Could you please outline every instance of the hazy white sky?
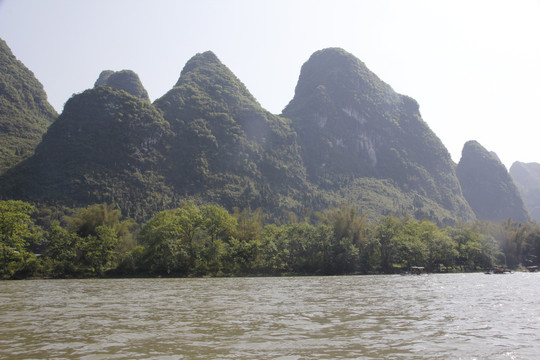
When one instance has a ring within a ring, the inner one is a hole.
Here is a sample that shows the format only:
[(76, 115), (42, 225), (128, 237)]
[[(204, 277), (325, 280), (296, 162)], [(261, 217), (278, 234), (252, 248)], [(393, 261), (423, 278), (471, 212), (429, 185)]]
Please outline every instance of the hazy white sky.
[(176, 82), (185, 63), (196, 53), (211, 50), (232, 70), (266, 109), (278, 115), (292, 98), (301, 67), (313, 52), (328, 47), (341, 47), (356, 56), (397, 92), (411, 96), (419, 102), (422, 117), (448, 148), (454, 161), (458, 162), (464, 142), (475, 139), (490, 151), (495, 151), (508, 168), (514, 161), (540, 162), (539, 140), (540, 100), (540, 0), (287, 0), (0, 0), (0, 38), (4, 39), (17, 58), (29, 68), (43, 84), (52, 105), (61, 113), (64, 103), (74, 94), (91, 88), (102, 70), (131, 69), (139, 75), (152, 100), (164, 95)]

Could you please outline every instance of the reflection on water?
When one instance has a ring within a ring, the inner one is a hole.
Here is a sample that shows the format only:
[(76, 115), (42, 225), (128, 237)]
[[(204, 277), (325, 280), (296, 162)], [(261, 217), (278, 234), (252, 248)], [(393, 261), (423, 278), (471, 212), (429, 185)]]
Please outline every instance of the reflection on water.
[(45, 358), (66, 359), (134, 359), (141, 358), (164, 359), (314, 359), (360, 358), (365, 359), (535, 359), (540, 352), (540, 274), (517, 273), (505, 275), (464, 274), (447, 275), (260, 278), (187, 279), (49, 280), (0, 282), (0, 358), (11, 359)]

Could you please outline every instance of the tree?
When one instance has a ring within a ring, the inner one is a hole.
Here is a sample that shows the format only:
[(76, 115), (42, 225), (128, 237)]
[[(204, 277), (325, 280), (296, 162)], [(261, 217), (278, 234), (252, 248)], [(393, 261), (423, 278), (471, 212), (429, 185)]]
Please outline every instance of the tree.
[(522, 263), (527, 266), (536, 266), (540, 265), (540, 226), (536, 223), (529, 222), (527, 225), (529, 229), (524, 245)]
[(86, 208), (78, 209), (74, 215), (65, 218), (69, 232), (77, 235), (80, 239), (78, 249), (80, 253), (80, 260), (83, 265), (86, 265), (91, 272), (101, 276), (106, 271), (115, 268), (117, 262), (121, 260), (124, 255), (137, 245), (132, 240), (131, 230), (137, 225), (132, 220), (121, 220), (122, 216), (121, 212), (114, 204), (93, 204)]
[[(201, 229), (210, 240), (207, 244), (204, 241), (205, 237), (200, 234), (200, 256), (199, 261), (205, 265), (207, 272), (218, 273), (222, 268), (222, 259), (226, 251), (226, 246), (233, 247), (232, 240), (237, 228), (237, 219), (231, 215), (222, 207), (212, 205), (208, 205), (201, 208), (201, 214), (202, 218)], [(234, 246), (244, 246), (244, 241), (236, 239)]]
[(28, 252), (29, 241), (37, 239), (40, 233), (34, 225), (30, 217), (35, 209), (32, 205), (21, 201), (9, 200), (7, 201), (0, 201), (0, 276), (10, 278), (18, 272), (24, 271), (28, 259), (33, 255)]
[(146, 258), (152, 272), (170, 274), (177, 273), (186, 275), (193, 272), (198, 274), (217, 273), (222, 267), (221, 260), (224, 255), (226, 245), (230, 243), (236, 228), (236, 219), (229, 214), (225, 209), (214, 205), (209, 205), (202, 208), (197, 207), (194, 203), (189, 202), (177, 209), (158, 213), (143, 226), (139, 237), (142, 243), (147, 246), (147, 254)]
[(459, 253), (456, 247), (456, 243), (451, 238), (446, 231), (438, 229), (433, 233), (433, 236), (428, 245), (429, 256), (428, 257), (428, 271), (440, 270), (440, 266), (442, 265), (447, 268), (454, 266)]
[(211, 238), (212, 242), (216, 241), (218, 239), (222, 239), (226, 241), (232, 236), (237, 226), (237, 219), (229, 214), (223, 207), (213, 205), (209, 205), (202, 208), (201, 213), (202, 219), (203, 217), (202, 225)]
[(90, 235), (96, 236), (98, 227), (105, 225), (111, 227), (117, 231), (118, 235), (124, 235), (129, 232), (129, 221), (121, 222), (121, 212), (115, 205), (103, 203), (91, 205), (86, 208), (78, 209), (74, 215), (66, 217), (65, 219), (68, 224), (68, 228), (73, 232), (84, 238)]
[(278, 274), (289, 271), (288, 264), (289, 253), (288, 246), (286, 242), (286, 237), (281, 234), (284, 232), (284, 226), (279, 227), (274, 224), (269, 224), (264, 227), (261, 233), (261, 244), (259, 252), (261, 258), (260, 261), (260, 268), (262, 272), (272, 274)]
[(396, 259), (396, 240), (402, 229), (402, 224), (397, 218), (392, 215), (388, 215), (379, 221), (378, 225), (375, 228), (375, 239), (379, 242), (380, 264), (383, 272), (388, 273), (394, 273), (393, 265)]
[(458, 253), (457, 264), (458, 265), (467, 270), (477, 270), (478, 267), (483, 269), (492, 267), (494, 264), (494, 260), (498, 250), (493, 237), (488, 234), (483, 234), (473, 228), (465, 226), (449, 230), (449, 234), (456, 244)]
[(78, 249), (81, 247), (82, 240), (76, 233), (70, 232), (66, 229), (60, 226), (59, 222), (53, 222), (50, 228), (45, 235), (45, 247), (46, 245), (45, 255), (53, 261), (53, 273), (50, 275), (63, 276), (76, 271)]
[(264, 214), (262, 209), (258, 208), (257, 210), (253, 211), (247, 208), (241, 211), (237, 208), (233, 208), (233, 215), (237, 223), (235, 232), (234, 237), (240, 240), (247, 241), (255, 240), (260, 241), (262, 233), (263, 227)]
[(145, 257), (148, 269), (151, 273), (164, 274), (168, 275), (176, 273), (185, 274), (189, 271), (190, 244), (186, 243), (184, 233), (180, 227), (177, 216), (177, 212), (173, 210), (169, 210), (160, 212), (152, 217), (149, 221), (144, 224), (139, 235), (139, 240), (146, 246)]
[(420, 266), (424, 267), (427, 265), (428, 249), (428, 244), (431, 240), (432, 234), (437, 227), (433, 224), (425, 221), (419, 222), (409, 219), (402, 223), (402, 229), (393, 240), (395, 249), (395, 256), (394, 261), (403, 267), (408, 268), (412, 266)]
[(365, 214), (359, 214), (357, 210), (351, 207), (343, 206), (325, 212), (320, 218), (323, 224), (331, 226), (333, 234), (330, 240), (332, 244), (332, 259), (330, 264), (328, 261), (328, 248), (325, 246), (325, 255), (327, 258), (325, 261), (325, 273), (350, 273), (359, 271), (368, 272), (373, 266), (374, 252), (374, 248), (371, 236), (371, 228), (369, 225)]

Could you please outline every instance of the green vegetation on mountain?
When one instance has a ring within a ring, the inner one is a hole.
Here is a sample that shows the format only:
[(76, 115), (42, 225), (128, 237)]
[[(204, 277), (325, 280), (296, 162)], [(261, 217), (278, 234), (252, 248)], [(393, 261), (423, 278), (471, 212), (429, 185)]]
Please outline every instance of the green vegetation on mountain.
[(446, 148), (421, 118), (417, 104), (413, 99), (396, 93), (367, 68), (359, 59), (341, 49), (331, 48), (316, 52), (302, 67), (294, 98), (283, 111), (283, 116), (290, 118), (297, 133), (309, 180), (316, 184), (319, 190), (340, 201), (353, 203), (362, 208), (367, 207), (379, 214), (389, 210), (410, 212), (418, 217), (427, 217), (440, 222), (451, 223), (457, 220), (471, 220), (474, 215), (462, 195), (455, 173), (454, 165)]
[(167, 176), (174, 184), (177, 192), (188, 198), (199, 199), (206, 203), (217, 203), (229, 209), (236, 207), (264, 208), (278, 216), (287, 211), (301, 211), (307, 191), (305, 173), (296, 141), (296, 134), (291, 129), (289, 120), (271, 114), (264, 110), (235, 75), (210, 51), (194, 56), (185, 66), (175, 87), (154, 103), (171, 126), (174, 136), (169, 140), (170, 152), (168, 156)]
[[(511, 267), (540, 265), (540, 225), (530, 222), (518, 190), (498, 158), (473, 141), (466, 143), (457, 169), (442, 143), (422, 120), (415, 100), (396, 93), (354, 56), (337, 47), (318, 51), (303, 65), (294, 97), (279, 117), (264, 110), (237, 77), (211, 52), (199, 53), (187, 62), (175, 86), (152, 104), (136, 73), (128, 70), (102, 72), (93, 88), (69, 98), (60, 117), (48, 104), (42, 86), (0, 40), (0, 199), (0, 233), (0, 278), (143, 275), (169, 276), (394, 273), (419, 265), (431, 271), (473, 271), (504, 263)], [(528, 200), (535, 201), (540, 168), (517, 162), (511, 170)]]
[[(75, 210), (46, 226), (38, 226), (33, 206), (21, 201), (0, 201), (0, 278), (51, 277), (154, 276), (209, 276), (315, 274), (319, 275), (393, 273), (406, 271), (412, 266), (423, 266), (429, 272), (475, 271), (489, 269), (498, 264), (506, 264), (513, 269), (525, 266), (540, 265), (540, 224), (531, 222), (520, 224), (508, 220), (500, 223), (481, 222), (452, 228), (440, 227), (431, 221), (388, 215), (374, 222), (351, 207), (333, 208), (319, 214), (315, 223), (293, 221), (279, 225), (265, 221), (270, 217), (260, 210), (255, 211), (235, 209), (232, 213), (219, 206), (211, 205), (198, 206), (190, 201), (175, 209), (157, 212), (148, 221), (138, 224), (124, 218), (118, 208), (105, 204), (95, 204)], [(35, 256), (35, 249), (39, 249), (41, 256)]]
[(2, 180), (4, 192), (8, 197), (25, 199), (48, 204), (58, 204), (77, 207), (98, 202), (108, 202), (118, 204), (127, 216), (138, 218), (143, 218), (152, 212), (173, 205), (175, 194), (166, 184), (161, 172), (165, 148), (164, 139), (170, 134), (169, 125), (149, 102), (130, 95), (124, 91), (100, 86), (72, 97), (66, 104), (63, 112), (51, 126), (33, 156), (5, 174)]
[(497, 156), (489, 152), (476, 141), (469, 141), (464, 145), (461, 158), (456, 170), (465, 197), (474, 211), (478, 219), (483, 220), (500, 221), (508, 219), (524, 223), (530, 219), (520, 194), (515, 184), (505, 167), (500, 161)]
[(532, 163), (514, 162), (510, 168), (509, 172), (520, 192), (524, 202), (532, 218), (538, 221), (540, 220), (540, 164), (536, 163)]
[(48, 102), (42, 85), (28, 68), (14, 56), (5, 41), (0, 38), (0, 174), (31, 155), (48, 127), (58, 115)]
[(100, 86), (106, 86), (111, 87), (118, 90), (123, 90), (132, 95), (141, 99), (145, 100), (149, 100), (148, 94), (141, 82), (137, 74), (130, 70), (124, 70), (116, 72), (109, 70), (104, 70), (100, 75), (98, 79), (95, 83), (95, 87)]
[[(411, 98), (396, 93), (354, 56), (341, 49), (331, 48), (315, 52), (302, 67), (294, 97), (279, 117), (263, 109), (238, 78), (211, 52), (197, 54), (186, 63), (175, 86), (152, 104), (136, 73), (128, 70), (102, 72), (93, 88), (73, 96), (66, 104), (63, 112), (50, 127), (32, 156), (12, 167), (0, 176), (0, 196), (4, 199), (25, 200), (37, 205), (40, 210), (84, 207), (96, 203), (116, 204), (125, 215), (140, 222), (148, 220), (156, 212), (177, 207), (185, 201), (191, 201), (200, 206), (221, 206), (230, 211), (234, 209), (260, 209), (277, 222), (295, 218), (313, 220), (317, 212), (347, 204), (373, 222), (391, 214), (429, 220), (442, 226), (474, 221), (475, 215), (482, 219), (527, 221), (528, 216), (512, 186), (497, 167), (501, 162), (487, 152), (479, 157), (490, 160), (479, 164), (464, 157), (457, 168), (462, 170), (461, 185), (456, 174), (456, 167), (444, 146), (421, 118), (418, 104)], [(44, 93), (33, 97), (33, 107), (45, 111), (48, 106)], [(14, 98), (30, 97), (10, 90), (5, 93)], [(22, 103), (16, 107), (21, 113), (30, 107)], [(19, 141), (6, 130), (1, 135)], [(481, 208), (490, 209), (494, 214), (483, 214)], [(38, 83), (27, 88), (41, 87)]]

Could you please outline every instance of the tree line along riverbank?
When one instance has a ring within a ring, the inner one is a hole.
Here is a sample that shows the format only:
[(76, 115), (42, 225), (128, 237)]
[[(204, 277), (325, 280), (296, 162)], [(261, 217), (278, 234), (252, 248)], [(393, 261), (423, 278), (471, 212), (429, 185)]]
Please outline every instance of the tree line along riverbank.
[(448, 227), (441, 227), (427, 220), (417, 220), (405, 214), (389, 214), (375, 221), (351, 207), (343, 206), (315, 214), (304, 220), (294, 216), (280, 224), (268, 223), (262, 210), (234, 209), (231, 213), (222, 207), (214, 205), (199, 206), (189, 201), (178, 208), (159, 212), (142, 224), (124, 218), (115, 206), (108, 204), (97, 204), (69, 211), (50, 208), (38, 208), (21, 201), (0, 201), (0, 278), (15, 279), (38, 277), (62, 278), (66, 277), (185, 276), (304, 275), (323, 275), (393, 273), (401, 272), (412, 266), (422, 266), (429, 272), (448, 271), (478, 271), (501, 265), (514, 269), (523, 266), (540, 265), (540, 224), (533, 222), (522, 224), (509, 220), (498, 223), (480, 221)]

